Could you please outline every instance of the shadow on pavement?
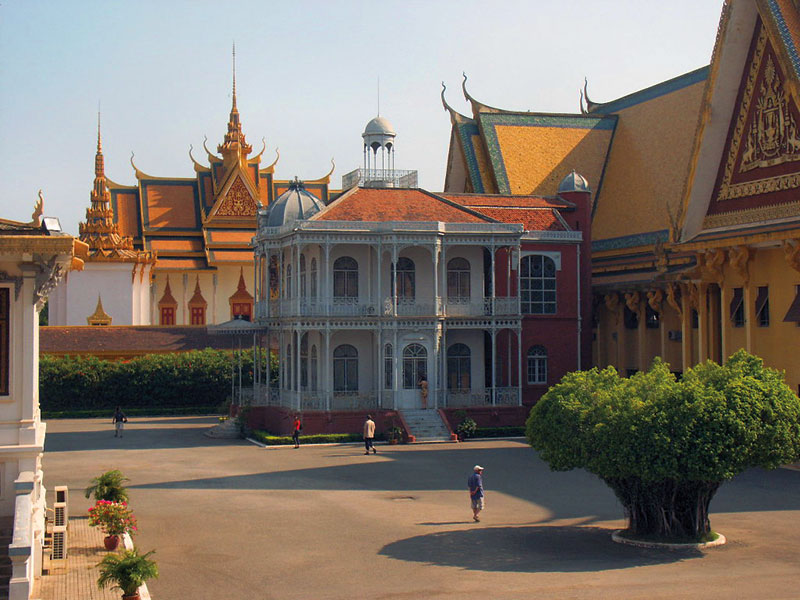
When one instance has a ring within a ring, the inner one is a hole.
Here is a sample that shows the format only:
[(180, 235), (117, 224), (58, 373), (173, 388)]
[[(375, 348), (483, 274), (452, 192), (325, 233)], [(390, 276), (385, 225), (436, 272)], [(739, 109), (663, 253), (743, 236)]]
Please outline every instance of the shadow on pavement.
[(139, 427), (137, 423), (130, 423), (125, 430), (122, 438), (115, 438), (112, 424), (106, 429), (96, 431), (47, 432), (45, 446), (45, 452), (61, 452), (107, 450), (143, 450), (206, 447), (210, 446), (251, 445), (243, 439), (223, 439), (209, 438), (202, 434), (210, 428), (210, 425), (201, 425), (172, 429)]
[(614, 543), (610, 537), (612, 530), (596, 527), (533, 526), (485, 528), (476, 524), (474, 528), (449, 532), (440, 532), (408, 538), (384, 546), (378, 554), (399, 560), (481, 571), (533, 572), (573, 572), (602, 571), (678, 562), (702, 557), (703, 553), (696, 549), (677, 551), (634, 548)]
[[(598, 478), (584, 471), (552, 472), (529, 447), (514, 447), (438, 450), (432, 451), (399, 451), (385, 450), (376, 456), (365, 457), (356, 449), (348, 461), (338, 465), (270, 471), (270, 467), (289, 467), (297, 454), (288, 451), (263, 453), (252, 461), (265, 471), (248, 474), (166, 481), (133, 487), (161, 489), (317, 490), (373, 491), (384, 492), (466, 491), (466, 479), (477, 461), (486, 467), (484, 482), (488, 495), (501, 492), (548, 509), (547, 522), (563, 519), (588, 518), (587, 522), (620, 519), (623, 513), (621, 506), (609, 488)], [(754, 469), (724, 484), (711, 503), (711, 512), (751, 512), (800, 509), (800, 472), (784, 470), (766, 471)]]

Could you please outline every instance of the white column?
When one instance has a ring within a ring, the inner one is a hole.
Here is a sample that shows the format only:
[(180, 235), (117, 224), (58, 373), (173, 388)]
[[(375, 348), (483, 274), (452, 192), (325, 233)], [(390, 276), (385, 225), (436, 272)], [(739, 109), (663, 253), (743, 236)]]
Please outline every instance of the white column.
[[(324, 330), (325, 352), (324, 354), (325, 358), (325, 366), (324, 370), (325, 374), (326, 398), (326, 410), (331, 411), (331, 398), (333, 391), (333, 382), (331, 376), (332, 359), (330, 345), (330, 340), (331, 334), (328, 326), (326, 324), (326, 329)], [(326, 263), (327, 261), (327, 251), (326, 253)]]
[(396, 268), (398, 257), (398, 250), (396, 242), (392, 245), (392, 251), (391, 280), (392, 292), (393, 312), (394, 316), (397, 316), (397, 308), (398, 304), (397, 299), (397, 287)]
[[(492, 325), (491, 334), (491, 350), (492, 354), (491, 356), (492, 378), (491, 384), (492, 406), (496, 405), (496, 371), (497, 339), (497, 331), (494, 325)], [(494, 265), (494, 259), (491, 264)], [(491, 292), (495, 292), (493, 288)]]
[(397, 401), (399, 377), (400, 375), (398, 367), (399, 362), (398, 359), (400, 353), (400, 349), (398, 348), (397, 331), (397, 325), (395, 321), (393, 336), (393, 351), (392, 355), (393, 361), (393, 410), (397, 410)]
[(433, 252), (433, 269), (434, 291), (434, 315), (439, 315), (439, 301), (438, 303), (439, 295), (439, 243), (434, 243), (432, 248)]
[[(496, 312), (495, 308), (496, 302), (496, 293), (495, 284), (496, 280), (495, 269), (495, 259), (496, 248), (493, 244), (490, 248), (491, 259), (490, 280), (491, 285), (490, 290), (491, 300), (491, 304), (492, 308), (491, 313), (492, 317), (494, 317)], [(495, 383), (493, 380), (493, 387)]]
[(330, 307), (332, 300), (331, 281), (332, 277), (330, 261), (330, 243), (326, 241), (323, 248), (324, 250), (324, 256), (322, 270), (324, 274), (324, 286), (322, 289), (323, 302), (325, 303), (325, 314), (330, 316)]

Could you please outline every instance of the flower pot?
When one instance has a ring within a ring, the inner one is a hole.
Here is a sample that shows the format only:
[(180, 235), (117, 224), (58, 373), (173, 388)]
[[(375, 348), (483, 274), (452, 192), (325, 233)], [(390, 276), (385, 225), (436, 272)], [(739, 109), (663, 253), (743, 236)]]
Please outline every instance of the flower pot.
[(116, 550), (119, 544), (119, 536), (115, 535), (109, 535), (104, 538), (104, 546), (106, 550), (111, 551)]
[(140, 600), (140, 596), (138, 592), (137, 593), (130, 595), (124, 595), (122, 596), (122, 600)]

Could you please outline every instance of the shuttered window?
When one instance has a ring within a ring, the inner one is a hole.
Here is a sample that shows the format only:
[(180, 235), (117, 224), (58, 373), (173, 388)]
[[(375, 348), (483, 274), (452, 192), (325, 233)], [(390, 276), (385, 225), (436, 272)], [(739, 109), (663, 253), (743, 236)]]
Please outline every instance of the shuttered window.
[(745, 319), (744, 313), (743, 294), (743, 288), (733, 288), (733, 296), (730, 305), (730, 318), (734, 327), (743, 327)]

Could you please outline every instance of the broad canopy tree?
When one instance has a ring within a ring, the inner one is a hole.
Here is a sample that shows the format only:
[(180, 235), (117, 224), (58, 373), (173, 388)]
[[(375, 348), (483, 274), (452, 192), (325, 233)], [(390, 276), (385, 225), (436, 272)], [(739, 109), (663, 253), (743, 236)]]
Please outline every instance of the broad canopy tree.
[(784, 382), (782, 373), (764, 366), (761, 359), (740, 350), (722, 366), (710, 361), (689, 370), (678, 382), (666, 363), (657, 358), (648, 372), (640, 372), (629, 378), (621, 378), (613, 367), (570, 373), (548, 391), (533, 408), (527, 422), (527, 440), (555, 472), (581, 468), (597, 475), (612, 489), (623, 506), (631, 535), (672, 539), (703, 540), (711, 534), (708, 510), (710, 501), (722, 483), (750, 467), (774, 468), (800, 459), (800, 400)]

